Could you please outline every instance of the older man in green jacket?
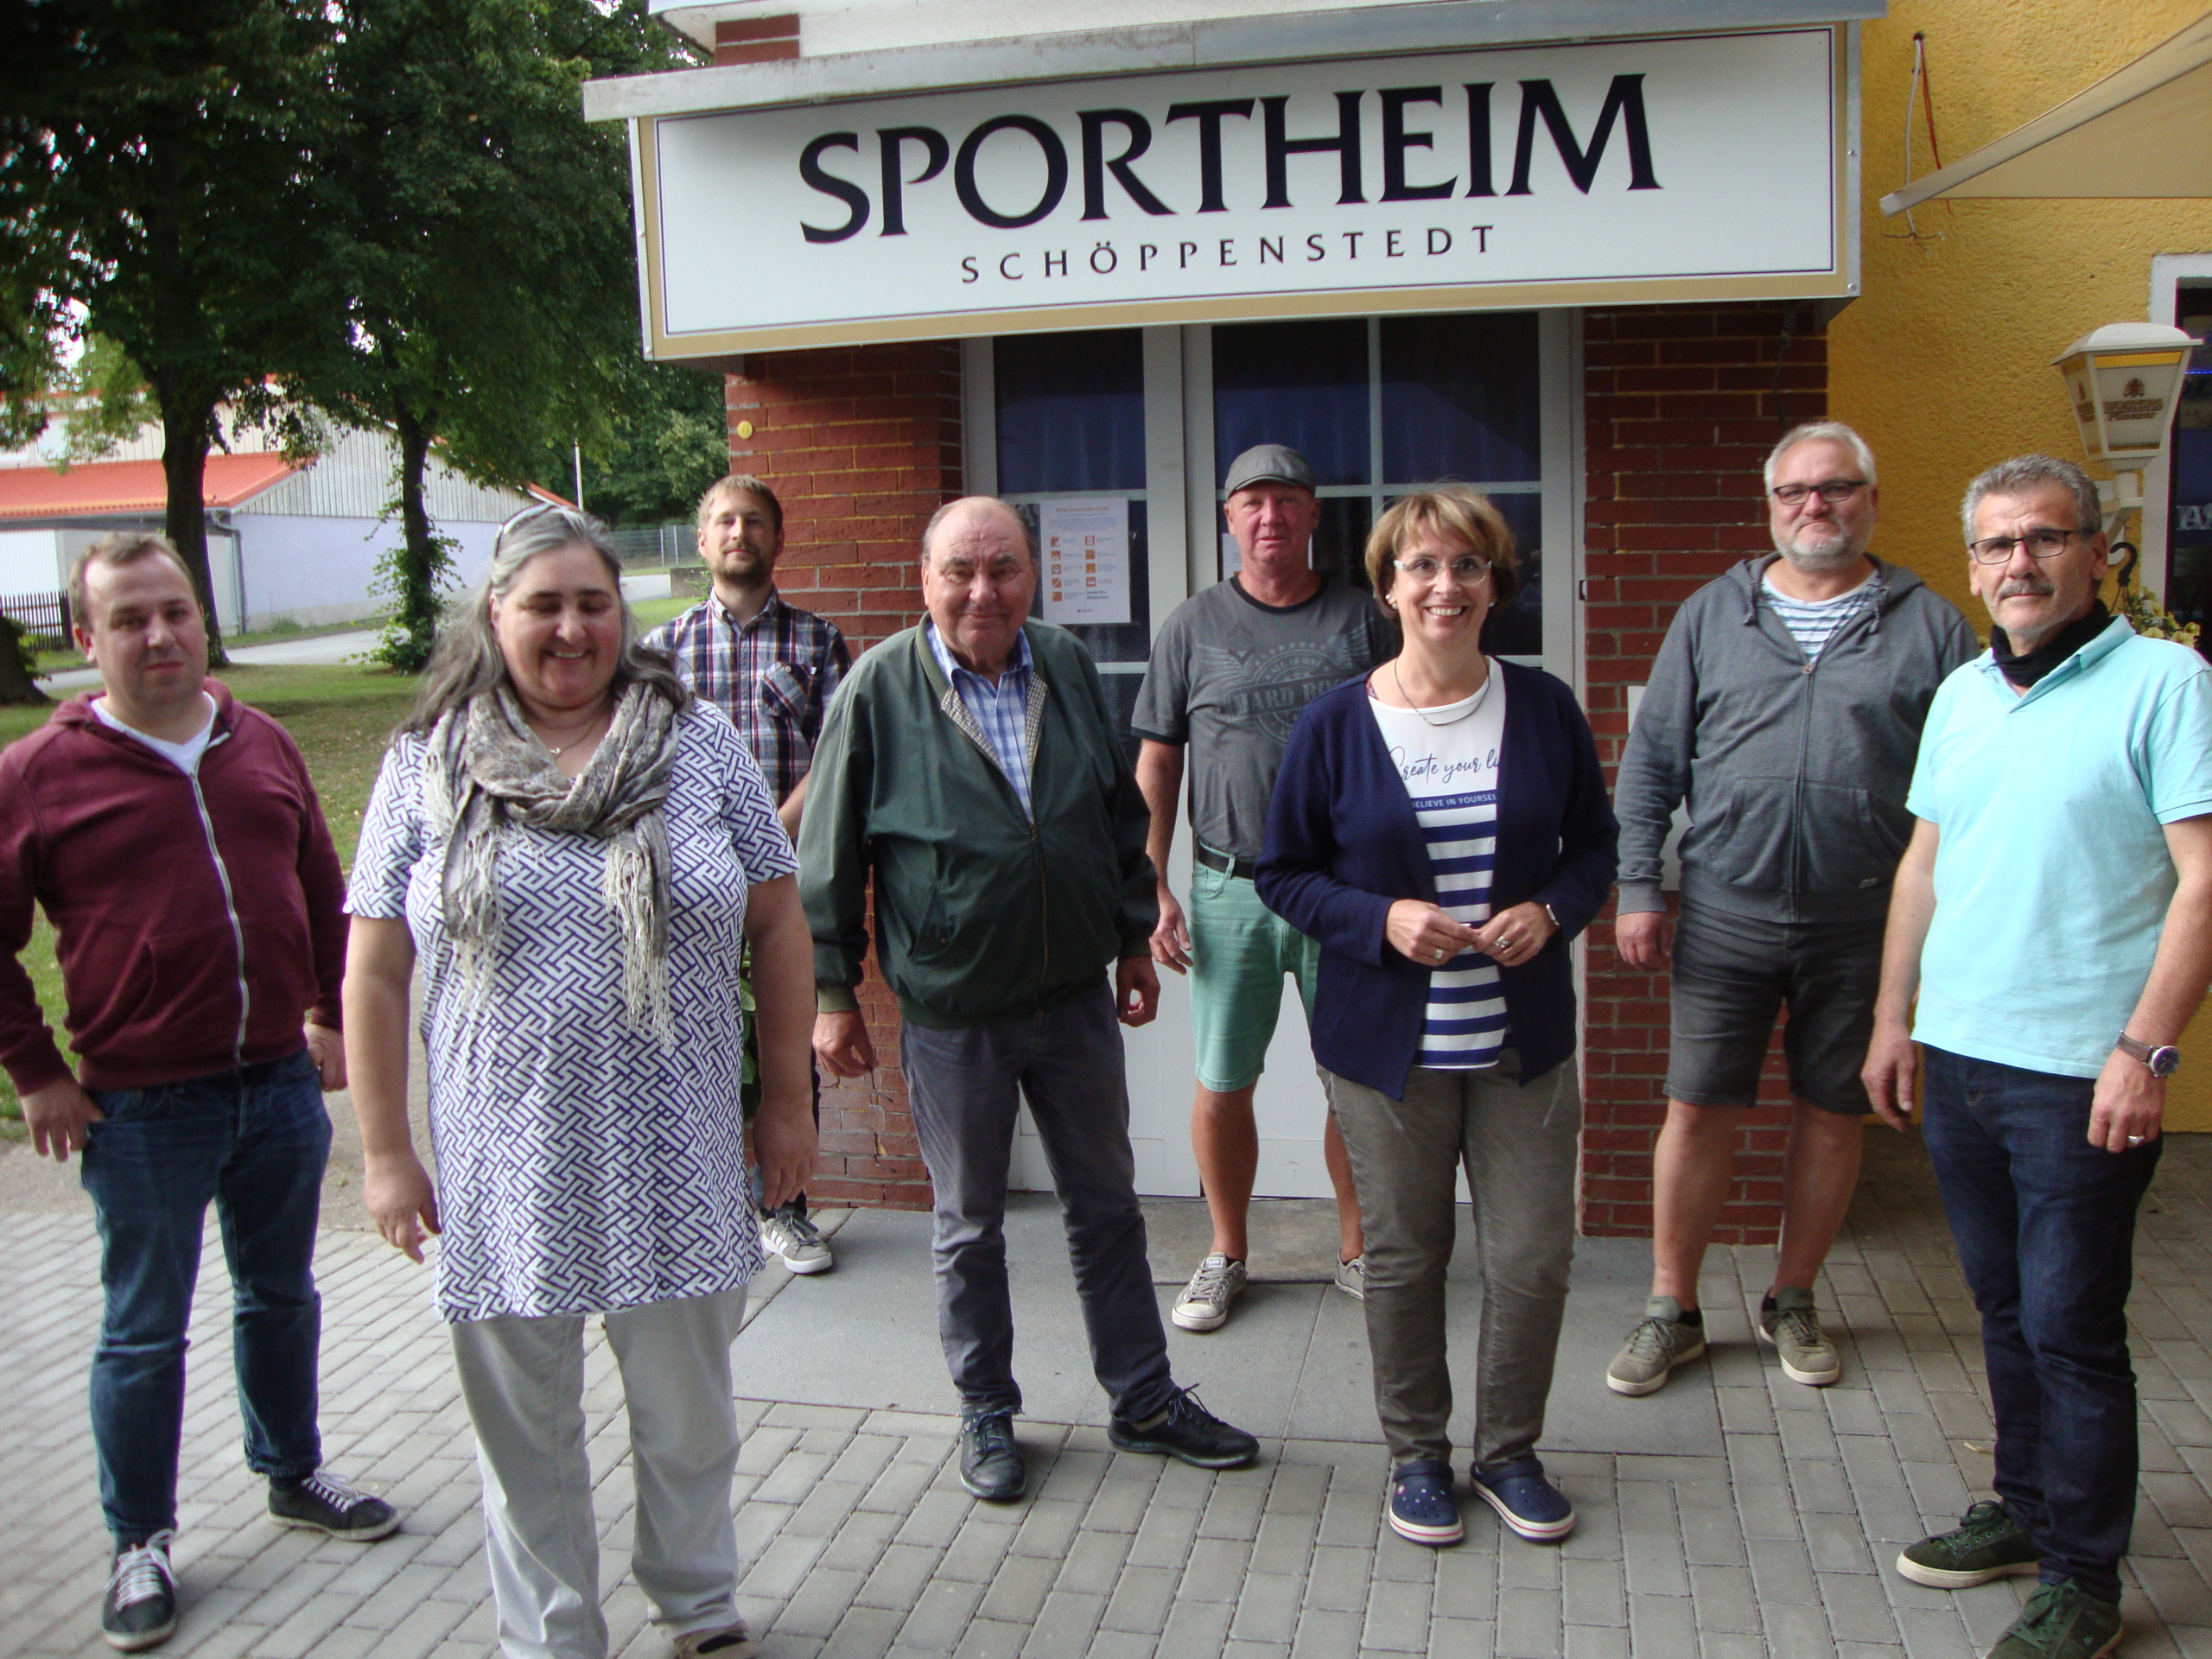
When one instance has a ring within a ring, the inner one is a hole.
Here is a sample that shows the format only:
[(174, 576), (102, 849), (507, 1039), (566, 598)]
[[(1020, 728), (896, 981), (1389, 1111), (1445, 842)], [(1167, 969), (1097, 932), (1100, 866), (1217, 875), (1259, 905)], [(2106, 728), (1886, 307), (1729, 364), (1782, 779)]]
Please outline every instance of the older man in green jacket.
[(1140, 1026), (1154, 1017), (1159, 990), (1147, 943), (1156, 920), (1155, 876), (1144, 850), (1149, 815), (1122, 748), (1095, 665), (1071, 634), (1027, 617), (1037, 586), (1034, 550), (1022, 518), (1002, 501), (969, 497), (939, 510), (923, 537), (922, 579), (927, 620), (869, 652), (840, 689), (817, 749), (798, 847), (803, 895), (817, 944), (817, 1055), (839, 1077), (865, 1074), (876, 1062), (855, 996), (867, 947), (867, 886), (873, 872), (879, 963), (903, 1010), (900, 1055), (918, 1136), (936, 1195), (933, 1251), (942, 1343), (963, 1404), (962, 1484), (978, 1497), (1018, 1499), (1027, 1478), (1010, 1421), (1020, 1408), (1002, 1225), (1017, 1103), (1025, 1094), (1055, 1175), (1096, 1374), (1112, 1403), (1111, 1442), (1206, 1467), (1233, 1467), (1257, 1455), (1254, 1438), (1215, 1419), (1172, 1380), (1135, 1189), (1119, 1021)]

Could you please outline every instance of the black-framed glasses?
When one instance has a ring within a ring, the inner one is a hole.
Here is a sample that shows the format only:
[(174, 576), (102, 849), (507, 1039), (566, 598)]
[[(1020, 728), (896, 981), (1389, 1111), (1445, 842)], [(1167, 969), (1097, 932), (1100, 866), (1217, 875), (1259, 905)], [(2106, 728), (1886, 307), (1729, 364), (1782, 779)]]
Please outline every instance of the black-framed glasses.
[(2037, 527), (2019, 537), (1992, 537), (1968, 543), (1970, 556), (1979, 563), (1995, 565), (2009, 562), (2015, 549), (2024, 544), (2032, 558), (2044, 561), (2056, 556), (2065, 550), (2074, 537), (2091, 533), (2084, 531)]
[(1458, 556), (1447, 563), (1434, 556), (1423, 555), (1408, 559), (1393, 559), (1392, 563), (1396, 569), (1421, 582), (1433, 582), (1440, 573), (1448, 569), (1453, 581), (1461, 587), (1471, 588), (1478, 584), (1490, 575), (1492, 567), (1491, 562), (1472, 555)]
[(1774, 486), (1770, 493), (1777, 502), (1789, 506), (1799, 506), (1815, 493), (1830, 505), (1840, 505), (1867, 486), (1867, 480), (1837, 478), (1810, 484), (1793, 483)]

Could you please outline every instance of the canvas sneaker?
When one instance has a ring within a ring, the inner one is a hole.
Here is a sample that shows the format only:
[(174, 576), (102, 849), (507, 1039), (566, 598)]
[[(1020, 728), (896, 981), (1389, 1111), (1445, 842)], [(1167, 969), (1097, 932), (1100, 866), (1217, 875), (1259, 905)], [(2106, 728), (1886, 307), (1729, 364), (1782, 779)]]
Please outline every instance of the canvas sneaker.
[(1452, 1470), (1447, 1461), (1433, 1459), (1415, 1459), (1399, 1465), (1391, 1476), (1387, 1516), (1393, 1531), (1411, 1541), (1438, 1548), (1460, 1542), (1465, 1533), (1452, 1490)]
[(101, 1602), (101, 1630), (107, 1643), (120, 1651), (135, 1652), (164, 1642), (175, 1630), (177, 1618), (175, 1579), (168, 1553), (175, 1532), (162, 1529), (140, 1544), (122, 1548), (112, 1558), (111, 1576)]
[(733, 1624), (684, 1633), (675, 1637), (674, 1649), (678, 1659), (757, 1659), (760, 1649), (742, 1619)]
[(1357, 1300), (1363, 1301), (1365, 1298), (1364, 1254), (1348, 1262), (1340, 1261), (1333, 1278), (1334, 1287)]
[(1685, 1324), (1679, 1302), (1670, 1296), (1649, 1297), (1644, 1316), (1607, 1368), (1606, 1382), (1613, 1392), (1636, 1397), (1653, 1393), (1664, 1385), (1675, 1367), (1703, 1356), (1707, 1347), (1703, 1325)]
[(2101, 1659), (2115, 1651), (2125, 1635), (2120, 1605), (2089, 1595), (2076, 1581), (2069, 1580), (2056, 1585), (2041, 1585), (1988, 1656), (1988, 1659)]
[(1821, 1330), (1813, 1292), (1796, 1287), (1783, 1287), (1763, 1300), (1758, 1326), (1761, 1338), (1776, 1347), (1784, 1372), (1791, 1380), (1810, 1386), (1825, 1386), (1834, 1382), (1841, 1374), (1839, 1352)]
[(816, 1225), (804, 1211), (790, 1204), (762, 1216), (760, 1229), (763, 1247), (779, 1258), (792, 1274), (809, 1275), (830, 1271), (834, 1266), (833, 1253)]
[(1249, 1277), (1245, 1262), (1217, 1252), (1205, 1256), (1171, 1312), (1172, 1321), (1181, 1330), (1203, 1332), (1218, 1329), (1227, 1319), (1230, 1305), (1245, 1290)]
[(398, 1530), (401, 1517), (386, 1501), (362, 1492), (327, 1470), (320, 1470), (296, 1482), (270, 1481), (268, 1512), (282, 1524), (314, 1529), (348, 1541), (372, 1541)]
[(1897, 1559), (1896, 1569), (1903, 1577), (1922, 1585), (1943, 1590), (1973, 1587), (2001, 1577), (2035, 1574), (2039, 1567), (2039, 1554), (2031, 1539), (1999, 1502), (1984, 1501), (1974, 1503), (1961, 1518), (1961, 1526), (1949, 1532), (1934, 1535), (1906, 1548)]

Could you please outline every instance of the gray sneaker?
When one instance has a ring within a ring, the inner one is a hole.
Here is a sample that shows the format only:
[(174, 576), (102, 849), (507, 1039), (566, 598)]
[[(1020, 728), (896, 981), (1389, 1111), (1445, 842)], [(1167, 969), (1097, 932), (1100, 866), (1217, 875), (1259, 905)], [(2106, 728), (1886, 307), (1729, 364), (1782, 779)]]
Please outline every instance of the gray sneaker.
[(1680, 1303), (1670, 1296), (1649, 1297), (1645, 1314), (1609, 1366), (1605, 1380), (1612, 1392), (1637, 1397), (1655, 1392), (1664, 1385), (1675, 1367), (1703, 1356), (1707, 1346), (1703, 1326), (1683, 1324)]
[(760, 1217), (760, 1235), (764, 1248), (779, 1258), (792, 1274), (810, 1275), (830, 1271), (834, 1266), (833, 1252), (809, 1216), (794, 1205), (786, 1205)]
[(1216, 1330), (1227, 1321), (1230, 1304), (1244, 1291), (1249, 1279), (1245, 1262), (1217, 1252), (1205, 1256), (1170, 1314), (1177, 1327), (1195, 1332)]
[(1811, 1290), (1786, 1286), (1764, 1300), (1758, 1325), (1760, 1338), (1776, 1347), (1785, 1374), (1795, 1382), (1811, 1386), (1825, 1386), (1834, 1382), (1841, 1374), (1839, 1352), (1822, 1333)]
[(1357, 1300), (1365, 1300), (1364, 1254), (1348, 1262), (1340, 1261), (1332, 1281), (1335, 1287)]

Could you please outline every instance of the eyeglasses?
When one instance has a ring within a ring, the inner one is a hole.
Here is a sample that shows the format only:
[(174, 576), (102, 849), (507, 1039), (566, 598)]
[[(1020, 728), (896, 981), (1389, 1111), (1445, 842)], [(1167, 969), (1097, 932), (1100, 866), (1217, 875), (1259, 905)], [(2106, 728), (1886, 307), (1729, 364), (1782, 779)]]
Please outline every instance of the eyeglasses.
[(1774, 486), (1770, 493), (1777, 501), (1787, 506), (1799, 506), (1812, 494), (1817, 493), (1823, 501), (1831, 505), (1837, 505), (1852, 498), (1859, 491), (1867, 486), (1867, 480), (1832, 479), (1812, 485), (1795, 483)]
[[(1449, 562), (1448, 569), (1452, 579), (1459, 586), (1471, 588), (1479, 584), (1491, 575), (1492, 568), (1491, 562), (1472, 555), (1456, 556)], [(1421, 582), (1433, 582), (1440, 572), (1447, 568), (1444, 561), (1432, 556), (1418, 556), (1410, 559), (1393, 559), (1392, 563), (1396, 569)]]
[(1968, 543), (1971, 556), (1979, 563), (1995, 565), (2009, 562), (2015, 549), (2024, 544), (2033, 559), (2048, 560), (2064, 551), (2073, 537), (2090, 533), (2079, 530), (2066, 530), (2042, 527), (2031, 531), (2023, 537), (1993, 537)]

